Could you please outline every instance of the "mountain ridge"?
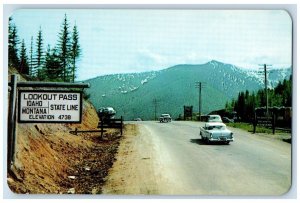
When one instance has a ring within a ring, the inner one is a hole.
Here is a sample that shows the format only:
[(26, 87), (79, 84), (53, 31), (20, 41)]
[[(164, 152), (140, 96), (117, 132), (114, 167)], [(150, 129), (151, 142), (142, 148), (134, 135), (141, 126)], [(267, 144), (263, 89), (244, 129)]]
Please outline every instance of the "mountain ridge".
[[(226, 102), (238, 96), (238, 92), (247, 90), (252, 91), (256, 91), (263, 87), (264, 83), (262, 78), (253, 72), (244, 70), (232, 64), (227, 64), (214, 60), (203, 64), (181, 64), (157, 71), (151, 71), (136, 73), (115, 74), (100, 76), (85, 81), (90, 83), (91, 87), (87, 91), (93, 104), (98, 108), (105, 106), (111, 106), (115, 108), (117, 112), (117, 116), (123, 115), (125, 119), (130, 120), (138, 117), (144, 120), (154, 119), (155, 115), (153, 101), (155, 98), (159, 101), (157, 105), (157, 114), (164, 113), (170, 113), (173, 117), (177, 117), (181, 114), (183, 114), (183, 105), (194, 105), (194, 112), (198, 111), (198, 94), (199, 90), (195, 89), (195, 82), (200, 81), (205, 85), (202, 91), (202, 95), (203, 99), (202, 104), (203, 113), (208, 113), (213, 110), (223, 108)], [(280, 70), (274, 69), (270, 76), (270, 88), (289, 76), (291, 69), (288, 69), (285, 73)]]

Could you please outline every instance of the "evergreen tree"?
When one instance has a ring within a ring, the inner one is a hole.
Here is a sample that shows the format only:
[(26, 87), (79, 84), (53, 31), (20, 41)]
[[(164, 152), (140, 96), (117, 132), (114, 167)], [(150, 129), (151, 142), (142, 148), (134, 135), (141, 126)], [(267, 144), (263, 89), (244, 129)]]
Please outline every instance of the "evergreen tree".
[[(239, 117), (242, 121), (251, 122), (254, 116), (254, 112), (256, 107), (265, 107), (266, 105), (265, 89), (261, 89), (256, 92), (258, 93), (252, 92), (251, 95), (247, 89), (245, 92), (239, 92), (237, 99), (233, 99), (231, 103), (231, 106), (233, 106)], [(268, 94), (270, 107), (275, 106), (277, 106), (282, 107), (280, 106), (291, 107), (292, 105), (292, 77), (289, 78), (291, 79), (287, 80), (286, 79), (281, 82), (279, 82), (277, 86), (273, 89), (268, 89)], [(229, 105), (227, 102), (225, 105), (225, 110), (229, 109)]]
[(37, 74), (38, 79), (39, 78), (44, 76), (41, 75), (42, 71), (42, 66), (44, 61), (43, 50), (43, 44), (42, 31), (40, 26), (40, 29), (39, 29), (36, 41), (36, 50), (35, 67), (34, 74)]
[(266, 101), (265, 97), (266, 99), (265, 91), (266, 90), (263, 89), (259, 90), (257, 94), (257, 98), (259, 105), (259, 106), (264, 107), (262, 106), (266, 106)]
[(44, 69), (45, 71), (45, 75), (47, 75), (47, 78), (52, 81), (59, 81), (62, 71), (61, 67), (60, 66), (60, 61), (58, 53), (56, 48), (50, 49), (50, 45), (48, 45), (48, 46), (45, 59), (45, 65)]
[(9, 21), (9, 26), (8, 41), (9, 63), (8, 61), (9, 67), (13, 67), (18, 68), (19, 66), (18, 48), (19, 40), (18, 38), (16, 24), (15, 26), (12, 22), (12, 18), (10, 16)]
[(292, 80), (290, 77), (290, 80), (284, 80), (283, 83), (284, 88), (283, 97), (284, 98), (282, 102), (282, 105), (285, 106), (292, 106)]
[(250, 94), (247, 102), (246, 112), (247, 110), (246, 116), (247, 114), (247, 119), (246, 119), (249, 123), (249, 121), (253, 121), (255, 109), (256, 107), (256, 97), (254, 92), (252, 92), (251, 96)]
[(230, 105), (228, 101), (226, 101), (225, 108), (226, 111), (230, 111)]
[(244, 116), (244, 120), (249, 121), (247, 120), (251, 119), (252, 114), (252, 110), (250, 106), (251, 106), (251, 98), (250, 94), (248, 90), (246, 90), (245, 93), (245, 101)]
[(21, 48), (20, 59), (19, 72), (23, 74), (29, 75), (29, 71), (28, 58), (26, 53), (26, 49), (24, 39), (22, 41)]
[(45, 62), (43, 70), (45, 70), (46, 74), (48, 78), (52, 78), (53, 71), (52, 73), (51, 69), (51, 65), (50, 65), (52, 61), (51, 58), (51, 51), (50, 46), (48, 43), (47, 49), (45, 55)]
[(72, 64), (72, 74), (71, 72), (72, 77), (72, 81), (73, 83), (75, 79), (76, 65), (76, 60), (79, 58), (81, 51), (79, 43), (79, 35), (76, 24), (75, 25), (73, 28), (72, 38), (72, 42), (71, 54)]
[(70, 66), (70, 62), (71, 52), (70, 53), (71, 47), (71, 43), (69, 29), (69, 25), (67, 20), (67, 16), (65, 13), (65, 17), (62, 24), (62, 28), (60, 33), (59, 34), (58, 51), (59, 56), (60, 60), (60, 65), (63, 71), (62, 72), (62, 77), (64, 82), (69, 81), (69, 78), (68, 78), (70, 70), (69, 71)]
[(245, 118), (245, 112), (246, 114), (245, 110), (246, 108), (245, 93), (243, 92), (241, 92), (239, 100), (238, 99), (239, 112), (241, 119), (244, 120)]
[(286, 89), (287, 89), (285, 92), (287, 96), (286, 97), (286, 103), (285, 101), (284, 106), (286, 106), (291, 107), (292, 105), (292, 77), (289, 77), (291, 78), (287, 81), (287, 85)]
[(33, 64), (34, 66), (33, 59), (33, 35), (31, 38), (30, 52), (29, 67), (29, 75), (33, 77), (34, 75)]

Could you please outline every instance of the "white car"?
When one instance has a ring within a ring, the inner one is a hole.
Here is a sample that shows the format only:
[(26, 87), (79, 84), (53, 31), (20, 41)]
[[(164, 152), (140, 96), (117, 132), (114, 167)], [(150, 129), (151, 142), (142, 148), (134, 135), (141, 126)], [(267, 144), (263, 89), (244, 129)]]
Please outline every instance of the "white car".
[(207, 122), (221, 122), (222, 123), (223, 122), (220, 116), (218, 115), (208, 115)]
[(170, 115), (168, 114), (161, 114), (160, 118), (159, 119), (160, 122), (171, 122), (172, 119)]
[(227, 128), (225, 124), (224, 123), (216, 122), (208, 122), (206, 123), (205, 123), (204, 127), (200, 127), (200, 135), (204, 141), (208, 142), (207, 143), (215, 141), (218, 142), (223, 142), (227, 144), (229, 144), (229, 142), (234, 141), (233, 133), (229, 130)]

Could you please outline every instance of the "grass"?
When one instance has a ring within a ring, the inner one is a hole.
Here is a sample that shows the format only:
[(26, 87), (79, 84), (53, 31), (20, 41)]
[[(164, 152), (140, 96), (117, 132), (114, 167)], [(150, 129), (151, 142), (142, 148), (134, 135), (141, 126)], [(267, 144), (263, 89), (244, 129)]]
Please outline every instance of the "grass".
[[(274, 135), (272, 129), (260, 126), (257, 126), (256, 129), (256, 133), (262, 136), (274, 139), (278, 139), (283, 141), (286, 142), (291, 143), (292, 140), (291, 133), (284, 131), (285, 130), (276, 129)], [(227, 123), (227, 127), (228, 126), (245, 130), (246, 131), (253, 133), (253, 125), (248, 123)]]
[[(227, 123), (227, 127), (228, 126), (241, 129), (245, 130), (249, 132), (253, 132), (253, 125), (248, 123)], [(266, 133), (271, 134), (273, 133), (272, 129), (260, 126), (256, 126), (256, 133)], [(278, 131), (277, 129), (276, 132)]]

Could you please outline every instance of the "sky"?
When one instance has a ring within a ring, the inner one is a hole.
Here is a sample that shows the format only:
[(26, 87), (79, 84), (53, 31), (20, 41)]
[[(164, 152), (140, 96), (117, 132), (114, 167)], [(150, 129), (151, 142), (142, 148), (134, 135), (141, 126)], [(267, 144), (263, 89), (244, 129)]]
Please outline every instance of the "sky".
[(40, 26), (43, 32), (44, 50), (49, 45), (53, 48), (57, 43), (65, 13), (70, 26), (70, 32), (76, 23), (79, 33), (79, 42), (81, 46), (82, 52), (78, 62), (77, 81), (83, 80), (106, 74), (140, 72), (164, 69), (179, 64), (202, 64), (212, 60), (216, 60), (246, 68), (258, 68), (258, 64), (271, 64), (275, 67), (290, 67), (292, 62), (292, 22), (288, 13), (283, 10), (216, 10), (148, 9), (19, 9), (12, 14), (13, 21), (17, 27), (20, 40), (24, 39), (28, 51), (30, 47), (31, 36), (35, 41)]

